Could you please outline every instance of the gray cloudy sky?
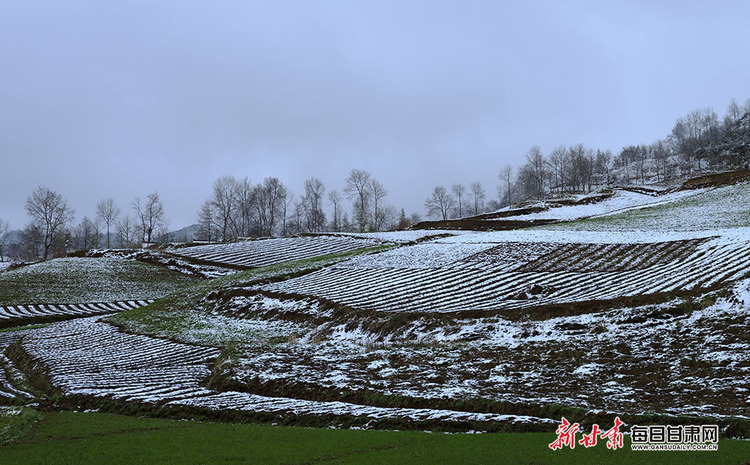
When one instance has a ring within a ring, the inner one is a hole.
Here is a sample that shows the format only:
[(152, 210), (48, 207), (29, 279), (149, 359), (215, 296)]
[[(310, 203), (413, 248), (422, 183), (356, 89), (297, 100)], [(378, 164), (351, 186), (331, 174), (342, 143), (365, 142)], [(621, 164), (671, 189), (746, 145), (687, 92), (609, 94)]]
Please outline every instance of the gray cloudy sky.
[(693, 110), (711, 105), (722, 117), (731, 98), (744, 102), (750, 95), (750, 36), (747, 32), (750, 2), (634, 1), (339, 1), (200, 1), (0, 0), (0, 215), (18, 229), (28, 222), (24, 207), (26, 197), (39, 184), (62, 193), (76, 211), (76, 220), (93, 215), (97, 201), (110, 196), (127, 212), (133, 198), (158, 190), (174, 229), (192, 224), (215, 179), (224, 174), (247, 176), (255, 183), (276, 175), (295, 192), (302, 192), (304, 179), (316, 176), (330, 189), (341, 189), (351, 168), (369, 169), (390, 191), (386, 202), (423, 214), (423, 202), (435, 185), (482, 181), (490, 196), (496, 196), (497, 172), (505, 163), (520, 164), (527, 149), (538, 144), (546, 154), (555, 146), (580, 143), (617, 152), (626, 144), (651, 142), (668, 134), (675, 120)]

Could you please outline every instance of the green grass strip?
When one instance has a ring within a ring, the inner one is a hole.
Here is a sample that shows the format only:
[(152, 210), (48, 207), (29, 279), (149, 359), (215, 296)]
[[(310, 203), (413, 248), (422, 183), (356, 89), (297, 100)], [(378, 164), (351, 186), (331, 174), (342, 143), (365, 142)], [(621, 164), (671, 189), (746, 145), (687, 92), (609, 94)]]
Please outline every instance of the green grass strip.
[(552, 433), (447, 434), (412, 432), (347, 430), (185, 421), (132, 417), (99, 413), (48, 412), (43, 421), (35, 424), (30, 433), (0, 448), (0, 464), (41, 464), (74, 465), (103, 464), (284, 464), (288, 465), (320, 463), (343, 464), (522, 464), (527, 465), (554, 464), (646, 464), (653, 463), (682, 465), (701, 464), (742, 464), (750, 455), (750, 441), (721, 440), (717, 452), (636, 452), (629, 449), (630, 440), (626, 436), (624, 449), (608, 450), (603, 442), (590, 449), (582, 447), (553, 451), (548, 446), (557, 436)]

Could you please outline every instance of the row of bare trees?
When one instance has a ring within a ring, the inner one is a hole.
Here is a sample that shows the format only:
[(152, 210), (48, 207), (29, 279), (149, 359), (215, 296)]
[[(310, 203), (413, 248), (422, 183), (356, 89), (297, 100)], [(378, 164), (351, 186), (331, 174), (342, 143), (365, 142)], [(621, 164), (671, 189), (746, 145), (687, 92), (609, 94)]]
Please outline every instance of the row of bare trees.
[(468, 192), (465, 185), (461, 184), (454, 184), (451, 188), (450, 192), (443, 186), (439, 186), (435, 187), (431, 195), (425, 202), (425, 207), (429, 217), (445, 220), (451, 218), (459, 218), (464, 216), (480, 214), (485, 211), (485, 207), (486, 193), (480, 182), (476, 181), (471, 183)]
[(129, 247), (142, 243), (151, 243), (167, 235), (168, 227), (162, 203), (157, 192), (148, 195), (144, 201), (137, 197), (132, 204), (134, 215), (121, 217), (121, 209), (115, 205), (112, 199), (104, 199), (96, 206), (96, 215), (94, 219), (85, 216), (77, 225), (73, 223), (76, 214), (62, 195), (48, 188), (40, 186), (28, 196), (25, 206), (26, 212), (31, 220), (20, 233), (20, 240), (10, 244), (9, 240), (10, 224), (0, 219), (0, 262), (7, 257), (29, 260), (47, 259), (65, 254), (71, 250), (118, 246)]
[[(750, 99), (741, 107), (733, 98), (722, 121), (711, 107), (695, 111), (677, 120), (670, 134), (665, 138), (648, 145), (632, 145), (624, 147), (616, 157), (608, 150), (592, 149), (579, 144), (570, 147), (558, 146), (545, 156), (540, 147), (534, 146), (525, 154), (525, 163), (516, 169), (507, 164), (499, 172), (498, 201), (490, 200), (487, 204), (490, 210), (525, 200), (540, 200), (549, 197), (577, 193), (586, 193), (603, 186), (669, 181), (698, 171), (747, 167), (750, 162)], [(457, 184), (451, 192), (441, 186), (437, 186), (424, 204), (430, 217), (444, 219), (479, 213), (478, 207), (472, 212), (462, 209), (463, 187)]]
[[(336, 232), (351, 231), (377, 231), (395, 228), (404, 224), (403, 215), (397, 218), (395, 207), (383, 204), (387, 193), (385, 187), (366, 170), (353, 169), (346, 178), (343, 193), (336, 190), (327, 191), (322, 181), (313, 177), (304, 181), (304, 194), (297, 198), (278, 178), (270, 177), (255, 186), (247, 178), (239, 179), (232, 176), (223, 176), (214, 182), (211, 197), (204, 202), (198, 213), (198, 240), (218, 241), (241, 237), (263, 237), (279, 235), (284, 236), (303, 233), (312, 233), (328, 230)], [(346, 209), (345, 200), (353, 202), (351, 219)], [(325, 212), (326, 206), (332, 214), (330, 221)]]

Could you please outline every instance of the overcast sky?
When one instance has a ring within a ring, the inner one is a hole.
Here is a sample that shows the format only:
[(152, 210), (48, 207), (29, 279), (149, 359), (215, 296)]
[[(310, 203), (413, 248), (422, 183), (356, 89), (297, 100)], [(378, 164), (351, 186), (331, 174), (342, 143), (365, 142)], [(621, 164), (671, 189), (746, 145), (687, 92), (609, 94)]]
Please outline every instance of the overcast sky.
[(710, 105), (723, 117), (731, 97), (742, 103), (750, 96), (750, 35), (747, 31), (750, 2), (632, 1), (362, 1), (256, 1), (0, 0), (0, 216), (19, 229), (29, 222), (24, 207), (28, 194), (40, 184), (61, 193), (76, 211), (76, 223), (85, 215), (93, 217), (97, 201), (111, 196), (128, 213), (133, 199), (158, 190), (173, 230), (192, 223), (214, 180), (225, 174), (249, 178), (254, 184), (274, 175), (299, 194), (307, 177), (319, 177), (328, 189), (341, 189), (350, 169), (368, 169), (389, 191), (386, 202), (424, 215), (424, 201), (435, 186), (481, 181), (491, 197), (496, 197), (497, 171), (505, 164), (519, 165), (531, 145), (539, 145), (546, 155), (554, 146), (580, 144), (619, 152), (625, 144), (650, 143), (667, 135), (678, 117)]

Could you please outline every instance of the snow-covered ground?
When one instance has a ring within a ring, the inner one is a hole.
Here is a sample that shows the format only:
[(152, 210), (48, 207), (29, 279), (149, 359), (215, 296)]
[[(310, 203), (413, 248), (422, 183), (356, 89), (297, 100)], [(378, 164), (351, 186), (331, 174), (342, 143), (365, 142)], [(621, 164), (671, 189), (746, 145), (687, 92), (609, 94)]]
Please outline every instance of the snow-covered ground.
[(230, 243), (215, 244), (169, 249), (172, 255), (196, 259), (213, 263), (247, 267), (258, 267), (311, 258), (324, 255), (340, 253), (381, 245), (381, 242), (374, 239), (339, 235), (317, 235), (311, 236), (290, 237), (242, 241)]
[[(613, 196), (605, 200), (589, 204), (568, 206), (555, 206), (539, 213), (512, 216), (508, 218), (515, 220), (535, 220), (542, 219), (568, 221), (584, 218), (614, 214), (642, 208), (670, 203), (702, 194), (706, 189), (678, 191), (658, 196), (654, 196), (625, 190), (617, 189)], [(542, 202), (530, 206), (551, 207), (549, 203)]]
[(750, 183), (742, 183), (714, 188), (677, 192), (660, 197), (653, 197), (658, 202), (598, 216), (586, 221), (556, 225), (550, 229), (564, 229), (580, 231), (605, 231), (616, 232), (641, 231), (661, 232), (686, 231), (695, 232), (750, 227)]
[(449, 235), (455, 235), (470, 234), (472, 231), (452, 230), (409, 230), (405, 231), (391, 231), (383, 232), (361, 233), (335, 233), (338, 234), (377, 240), (386, 242), (401, 243), (407, 243), (424, 240), (428, 240), (431, 238)]
[[(54, 385), (66, 393), (170, 406), (187, 406), (292, 415), (342, 415), (374, 420), (385, 418), (513, 423), (553, 423), (551, 419), (449, 410), (381, 407), (320, 399), (317, 395), (366, 392), (382, 395), (461, 402), (473, 399), (491, 399), (519, 406), (555, 404), (608, 412), (686, 414), (719, 417), (750, 418), (750, 354), (750, 277), (750, 185), (741, 185), (652, 196), (621, 191), (601, 203), (552, 209), (520, 219), (588, 219), (584, 221), (515, 231), (461, 232), (412, 231), (298, 241), (296, 245), (410, 243), (439, 233), (430, 240), (344, 261), (288, 280), (258, 284), (234, 282), (206, 295), (190, 309), (161, 310), (152, 316), (161, 323), (156, 331), (148, 319), (133, 320), (126, 328), (152, 336), (129, 334), (90, 317), (25, 332), (22, 347), (45, 367)], [(204, 385), (219, 351), (206, 345), (233, 348), (227, 363), (234, 381), (244, 384), (249, 392), (217, 392)], [(253, 391), (264, 388), (297, 392), (294, 398)], [(204, 246), (207, 254), (235, 253)], [(636, 298), (655, 297), (646, 305), (632, 303)], [(253, 241), (261, 254), (263, 241)], [(635, 307), (624, 307), (623, 296)], [(0, 334), (0, 346), (10, 340)]]
[(518, 403), (569, 404), (596, 410), (727, 416), (746, 416), (750, 393), (746, 380), (750, 373), (750, 343), (744, 335), (750, 321), (750, 279), (734, 286), (732, 293), (704, 309), (688, 310), (681, 307), (683, 301), (633, 308), (619, 308), (593, 314), (553, 318), (539, 321), (510, 321), (499, 317), (461, 320), (438, 326), (426, 325), (423, 319), (414, 321), (396, 342), (376, 344), (372, 333), (343, 324), (330, 333), (329, 339), (322, 343), (313, 343), (309, 340), (277, 345), (272, 352), (262, 347), (243, 347), (238, 378), (295, 384), (296, 380), (332, 388), (372, 389), (387, 395), (405, 395), (422, 398), (489, 398)]
[(557, 420), (525, 416), (429, 409), (376, 407), (336, 401), (319, 401), (294, 398), (272, 397), (232, 391), (218, 392), (203, 386), (203, 382), (210, 374), (209, 363), (220, 355), (218, 350), (119, 332), (116, 328), (90, 318), (57, 324), (28, 333), (23, 341), (23, 347), (31, 356), (45, 367), (52, 385), (67, 395), (86, 395), (98, 398), (110, 398), (139, 403), (169, 406), (186, 406), (215, 409), (274, 413), (280, 415), (326, 415), (362, 417), (366, 420), (375, 421), (389, 418), (412, 421), (467, 421), (485, 423), (544, 423), (553, 425)]
[(29, 322), (35, 320), (39, 320), (43, 321), (52, 318), (69, 318), (114, 313), (137, 308), (147, 305), (154, 301), (150, 299), (148, 300), (132, 300), (116, 302), (83, 303), (75, 304), (32, 304), (9, 306), (0, 306), (0, 325), (7, 326), (17, 326), (19, 321)]

